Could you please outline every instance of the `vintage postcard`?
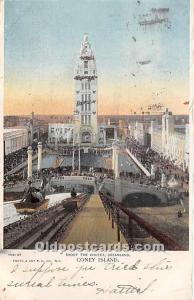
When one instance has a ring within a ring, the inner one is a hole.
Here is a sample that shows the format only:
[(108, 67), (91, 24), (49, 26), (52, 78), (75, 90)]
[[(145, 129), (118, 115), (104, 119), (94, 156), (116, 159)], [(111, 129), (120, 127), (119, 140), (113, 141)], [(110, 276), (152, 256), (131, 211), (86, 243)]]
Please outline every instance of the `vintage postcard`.
[(25, 299), (33, 300), (46, 299), (104, 299), (187, 300), (192, 299), (192, 224), (193, 156), (193, 92), (194, 69), (193, 65), (194, 31), (192, 24), (194, 5), (190, 0), (8, 0), (0, 1), (1, 19), (1, 148), (1, 201), (0, 222), (1, 226), (0, 281), (0, 300)]

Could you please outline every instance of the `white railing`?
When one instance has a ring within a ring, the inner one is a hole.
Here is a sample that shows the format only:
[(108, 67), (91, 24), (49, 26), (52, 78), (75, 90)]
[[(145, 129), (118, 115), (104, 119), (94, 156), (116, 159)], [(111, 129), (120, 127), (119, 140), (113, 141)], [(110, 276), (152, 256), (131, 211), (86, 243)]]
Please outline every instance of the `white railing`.
[(126, 150), (127, 154), (128, 154), (138, 167), (143, 171), (146, 176), (150, 177), (152, 175), (150, 173), (138, 160), (127, 148)]
[(88, 183), (93, 184), (95, 183), (95, 179), (94, 177), (84, 176), (56, 176), (51, 178), (51, 182), (68, 182), (68, 181), (72, 182), (75, 181), (73, 182)]

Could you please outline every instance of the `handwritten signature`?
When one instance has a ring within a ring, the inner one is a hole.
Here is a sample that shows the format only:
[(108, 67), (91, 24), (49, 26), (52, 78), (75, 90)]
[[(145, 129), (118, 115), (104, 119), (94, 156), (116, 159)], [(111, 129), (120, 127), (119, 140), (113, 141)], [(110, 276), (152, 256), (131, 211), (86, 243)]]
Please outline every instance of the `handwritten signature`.
[(149, 290), (152, 286), (157, 280), (158, 279), (155, 279), (150, 282), (143, 288), (138, 287), (131, 284), (119, 284), (115, 287), (117, 288), (111, 288), (113, 287), (106, 289), (108, 288), (102, 288), (98, 287), (96, 290), (96, 294), (116, 294), (122, 295), (133, 294), (139, 294), (139, 295), (144, 293)]

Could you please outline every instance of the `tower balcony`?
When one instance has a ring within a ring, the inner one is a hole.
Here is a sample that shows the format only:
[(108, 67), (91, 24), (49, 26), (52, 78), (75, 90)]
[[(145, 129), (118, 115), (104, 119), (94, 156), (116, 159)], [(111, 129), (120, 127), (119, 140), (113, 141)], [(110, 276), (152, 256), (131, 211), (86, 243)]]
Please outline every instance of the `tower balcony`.
[(90, 81), (93, 80), (97, 79), (97, 76), (93, 75), (92, 76), (90, 75), (77, 75), (73, 78), (76, 80), (81, 80), (86, 79)]
[(80, 59), (83, 60), (95, 60), (94, 56), (89, 56), (85, 55), (83, 56), (84, 55), (80, 56)]

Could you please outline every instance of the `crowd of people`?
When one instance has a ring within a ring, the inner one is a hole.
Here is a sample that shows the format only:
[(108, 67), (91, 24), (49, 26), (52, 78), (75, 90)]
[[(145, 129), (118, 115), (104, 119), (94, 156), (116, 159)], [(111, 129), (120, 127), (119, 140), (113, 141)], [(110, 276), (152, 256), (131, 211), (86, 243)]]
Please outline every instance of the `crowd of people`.
[(21, 149), (6, 155), (5, 154), (4, 161), (4, 172), (5, 174), (13, 169), (18, 165), (22, 163), (27, 160), (27, 147), (25, 147)]
[[(151, 184), (156, 186), (161, 187), (162, 174), (166, 177), (166, 181), (168, 181), (172, 178), (173, 178), (178, 181), (179, 184), (182, 189), (182, 191), (185, 186), (187, 186), (186, 190), (183, 192), (188, 195), (189, 172), (186, 170), (184, 171), (174, 164), (175, 163), (168, 158), (167, 158), (144, 145), (140, 145), (134, 138), (130, 138), (127, 142), (127, 145), (130, 151), (142, 164), (152, 175), (152, 169), (154, 165), (154, 176), (150, 176), (148, 179), (145, 175), (143, 181), (147, 184)], [(170, 188), (166, 187), (166, 188), (169, 194), (173, 191)], [(140, 181), (142, 181), (142, 178), (140, 178)]]
[[(14, 152), (8, 154), (4, 156), (4, 174), (12, 170), (19, 165), (26, 161), (28, 156), (27, 149), (29, 147), (24, 147)], [(32, 146), (33, 154), (34, 155), (36, 154), (37, 150), (37, 144), (39, 143), (34, 141), (31, 146)]]
[[(11, 171), (18, 166), (27, 161), (28, 157), (28, 147), (23, 147), (23, 148), (4, 156), (4, 186), (12, 186), (25, 180), (27, 176), (27, 170), (26, 168), (22, 169), (22, 168), (18, 171), (14, 173), (10, 172)], [(38, 148), (38, 141), (34, 140), (31, 145), (33, 153), (32, 154), (33, 156), (37, 154)], [(42, 141), (43, 148), (47, 147), (46, 146), (45, 140), (43, 143)]]
[(11, 186), (9, 187), (13, 186), (18, 183), (22, 183), (25, 179), (27, 175), (27, 173), (24, 169), (23, 171), (21, 171), (17, 173), (6, 175), (4, 175), (4, 187), (7, 186)]

